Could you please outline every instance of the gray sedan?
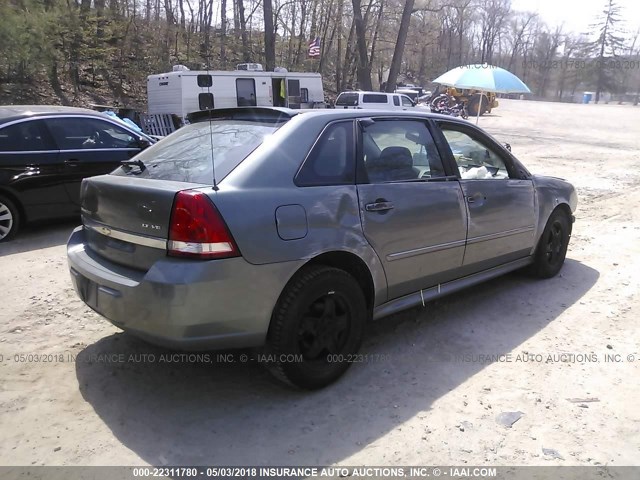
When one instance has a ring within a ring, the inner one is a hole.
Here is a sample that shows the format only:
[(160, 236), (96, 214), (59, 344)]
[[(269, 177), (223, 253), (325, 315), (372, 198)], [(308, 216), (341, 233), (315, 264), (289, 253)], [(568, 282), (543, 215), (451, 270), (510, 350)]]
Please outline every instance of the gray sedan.
[(82, 181), (82, 226), (75, 229), (68, 243), (68, 257), (74, 288), (85, 303), (118, 327), (152, 343), (185, 350), (205, 350), (264, 346), (275, 374), (293, 385), (310, 389), (323, 387), (342, 375), (359, 348), (369, 322), (523, 267), (542, 278), (555, 276), (563, 266), (578, 198), (572, 185), (560, 179), (532, 175), (509, 151), (480, 129), (462, 120), (427, 113), (349, 110), (308, 111), (267, 108), (242, 108), (193, 113), (189, 124), (135, 157), (110, 174)]

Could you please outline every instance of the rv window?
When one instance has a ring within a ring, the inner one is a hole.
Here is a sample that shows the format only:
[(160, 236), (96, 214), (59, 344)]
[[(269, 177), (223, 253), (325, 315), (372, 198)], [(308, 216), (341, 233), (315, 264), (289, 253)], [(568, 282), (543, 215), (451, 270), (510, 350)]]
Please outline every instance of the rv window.
[(199, 105), (199, 109), (202, 110), (212, 110), (214, 107), (214, 101), (213, 94), (209, 93), (201, 93), (198, 95)]
[(364, 94), (363, 97), (363, 103), (373, 103), (384, 104), (388, 103), (387, 96), (386, 94)]
[(251, 78), (240, 78), (236, 79), (237, 99), (237, 106), (257, 106), (256, 97), (255, 80)]
[(302, 88), (300, 89), (301, 103), (307, 103), (309, 100), (308, 89), (306, 88)]
[(213, 76), (209, 75), (199, 74), (201, 75), (197, 75), (197, 83), (199, 87), (207, 88), (212, 87), (213, 82), (212, 81), (212, 77)]
[(294, 80), (290, 79), (289, 81), (288, 79), (288, 95), (292, 97), (299, 97), (300, 95), (300, 81), (298, 80)]

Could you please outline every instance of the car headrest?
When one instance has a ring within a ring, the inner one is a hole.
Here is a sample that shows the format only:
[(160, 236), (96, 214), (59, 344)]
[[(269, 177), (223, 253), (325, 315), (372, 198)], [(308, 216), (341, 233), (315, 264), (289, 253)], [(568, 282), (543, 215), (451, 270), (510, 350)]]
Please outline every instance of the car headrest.
[(384, 165), (395, 168), (408, 167), (413, 167), (413, 158), (409, 149), (405, 147), (396, 146), (384, 148), (381, 153), (379, 158), (379, 162)]

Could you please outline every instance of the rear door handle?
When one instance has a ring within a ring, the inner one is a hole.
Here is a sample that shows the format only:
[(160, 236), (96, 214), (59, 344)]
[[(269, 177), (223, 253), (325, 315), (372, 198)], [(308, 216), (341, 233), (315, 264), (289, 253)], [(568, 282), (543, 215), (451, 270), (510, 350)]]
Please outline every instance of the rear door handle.
[(382, 201), (377, 201), (379, 202), (370, 203), (365, 205), (365, 207), (366, 211), (373, 212), (381, 212), (390, 210), (394, 208), (394, 206), (392, 202)]
[(77, 159), (68, 159), (64, 161), (64, 163), (65, 165), (75, 167), (79, 165), (80, 161)]

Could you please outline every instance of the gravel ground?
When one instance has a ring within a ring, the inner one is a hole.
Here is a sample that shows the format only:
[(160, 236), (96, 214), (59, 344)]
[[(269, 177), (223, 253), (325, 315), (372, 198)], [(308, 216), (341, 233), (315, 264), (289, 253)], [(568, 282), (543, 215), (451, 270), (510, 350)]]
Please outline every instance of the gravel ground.
[[(369, 361), (355, 364), (337, 384), (316, 393), (296, 392), (276, 384), (256, 361), (224, 363), (211, 353), (212, 365), (187, 361), (173, 362), (172, 352), (156, 348), (124, 335), (83, 305), (72, 291), (63, 246), (75, 222), (27, 228), (17, 240), (0, 246), (0, 465), (183, 465), (187, 464), (322, 465), (640, 465), (640, 363), (638, 283), (640, 268), (640, 107), (609, 105), (573, 105), (503, 100), (493, 115), (481, 118), (479, 123), (500, 140), (511, 143), (514, 153), (534, 172), (567, 178), (578, 187), (579, 209), (567, 261), (559, 277), (541, 282), (516, 273), (375, 324), (363, 345)], [(508, 428), (498, 422), (509, 412), (522, 412), (518, 421)]]

